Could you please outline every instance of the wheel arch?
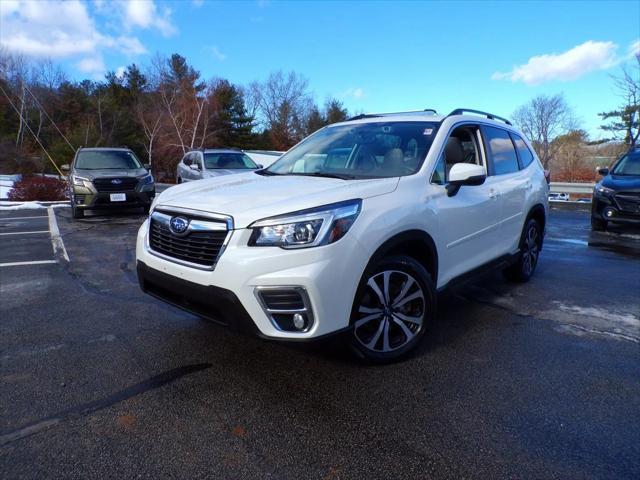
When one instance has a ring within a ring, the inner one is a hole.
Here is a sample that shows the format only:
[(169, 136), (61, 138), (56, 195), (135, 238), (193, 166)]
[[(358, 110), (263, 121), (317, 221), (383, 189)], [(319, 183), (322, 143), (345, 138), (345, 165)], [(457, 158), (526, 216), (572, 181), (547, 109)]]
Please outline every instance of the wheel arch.
[(434, 284), (437, 284), (438, 274), (438, 257), (436, 245), (432, 237), (425, 231), (416, 229), (401, 232), (388, 239), (380, 246), (376, 250), (371, 257), (365, 269), (365, 274), (378, 262), (383, 258), (396, 254), (411, 256), (424, 266), (431, 276)]
[(546, 230), (546, 220), (547, 222), (546, 214), (546, 210), (542, 204), (538, 203), (533, 206), (529, 211), (526, 218), (524, 223), (523, 228), (530, 219), (534, 219), (540, 223), (542, 230), (542, 237), (540, 247), (541, 249), (544, 238), (544, 234)]

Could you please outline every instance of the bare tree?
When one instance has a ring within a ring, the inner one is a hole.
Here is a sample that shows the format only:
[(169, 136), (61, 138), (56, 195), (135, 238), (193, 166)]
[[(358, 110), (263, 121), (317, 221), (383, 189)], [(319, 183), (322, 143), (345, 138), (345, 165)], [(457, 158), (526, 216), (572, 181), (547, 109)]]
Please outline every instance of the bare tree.
[(275, 149), (287, 149), (300, 140), (305, 134), (305, 126), (307, 122), (307, 118), (314, 106), (312, 97), (308, 90), (308, 81), (302, 76), (292, 71), (286, 74), (281, 71), (278, 71), (270, 74), (266, 81), (260, 85), (256, 84), (251, 87), (257, 91), (251, 93), (258, 99), (259, 111), (266, 127), (270, 132)]
[(553, 164), (563, 175), (570, 182), (577, 181), (584, 170), (593, 171), (586, 163), (587, 157), (587, 147), (588, 137), (586, 132), (582, 130), (573, 130), (565, 134), (561, 135), (554, 139), (552, 143), (555, 151), (555, 156)]
[(518, 108), (512, 115), (515, 122), (532, 143), (535, 151), (546, 169), (554, 155), (555, 146), (551, 143), (557, 136), (576, 127), (576, 121), (572, 110), (561, 93), (553, 96), (541, 95), (536, 97), (526, 104)]
[(622, 103), (618, 109), (613, 111), (600, 113), (599, 116), (605, 121), (610, 122), (601, 126), (602, 130), (612, 133), (615, 138), (624, 138), (624, 141), (628, 148), (632, 148), (636, 146), (640, 137), (640, 53), (636, 57), (636, 64), (630, 68), (626, 65), (622, 67), (622, 73), (618, 76), (611, 76), (614, 80), (614, 88), (618, 95), (622, 99)]

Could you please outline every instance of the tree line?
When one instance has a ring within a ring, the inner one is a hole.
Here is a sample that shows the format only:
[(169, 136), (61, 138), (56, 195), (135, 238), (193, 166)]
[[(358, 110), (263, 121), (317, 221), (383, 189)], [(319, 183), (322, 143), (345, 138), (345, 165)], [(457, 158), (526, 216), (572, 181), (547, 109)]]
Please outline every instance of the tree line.
[(232, 147), (245, 149), (286, 150), (306, 136), (328, 124), (346, 120), (349, 115), (343, 104), (335, 98), (328, 98), (323, 106), (317, 106), (306, 79), (295, 72), (273, 72), (263, 81), (255, 81), (245, 86), (235, 84), (224, 78), (205, 79), (182, 55), (157, 56), (144, 68), (136, 64), (129, 65), (121, 72), (109, 72), (102, 81), (71, 81), (63, 70), (50, 61), (30, 62), (19, 56), (0, 51), (0, 168), (6, 173), (29, 173), (54, 170), (52, 165), (39, 159), (52, 159), (58, 166), (70, 162), (77, 147), (112, 146), (129, 146), (160, 178), (173, 176), (176, 164), (187, 150), (199, 148)]
[[(208, 147), (235, 147), (245, 149), (286, 150), (306, 136), (328, 124), (346, 120), (350, 114), (339, 100), (329, 97), (321, 107), (316, 103), (306, 78), (295, 72), (274, 71), (265, 80), (239, 85), (222, 78), (206, 79), (178, 53), (168, 56), (157, 55), (144, 67), (132, 63), (120, 72), (109, 72), (102, 81), (85, 80), (72, 82), (61, 68), (49, 60), (30, 62), (19, 56), (0, 50), (0, 173), (30, 173), (54, 170), (52, 162), (59, 166), (70, 162), (79, 146), (128, 146), (146, 163), (151, 164), (154, 172), (160, 179), (172, 179), (178, 160), (190, 149)], [(585, 158), (594, 156), (613, 157), (637, 144), (640, 133), (640, 56), (638, 62), (613, 77), (613, 86), (621, 102), (610, 111), (601, 113), (602, 128), (611, 138), (592, 142), (580, 127), (580, 121), (562, 94), (538, 96), (515, 110), (512, 115), (514, 122), (530, 140), (544, 166), (568, 180), (583, 180), (593, 174), (593, 168), (585, 164)]]

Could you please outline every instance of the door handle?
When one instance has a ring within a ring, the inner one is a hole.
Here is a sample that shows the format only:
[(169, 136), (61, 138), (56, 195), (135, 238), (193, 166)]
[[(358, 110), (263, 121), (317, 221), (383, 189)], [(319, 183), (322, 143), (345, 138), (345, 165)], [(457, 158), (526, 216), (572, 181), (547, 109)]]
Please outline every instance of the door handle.
[(496, 190), (492, 189), (490, 189), (489, 192), (489, 198), (494, 199), (495, 197), (496, 199), (499, 194)]

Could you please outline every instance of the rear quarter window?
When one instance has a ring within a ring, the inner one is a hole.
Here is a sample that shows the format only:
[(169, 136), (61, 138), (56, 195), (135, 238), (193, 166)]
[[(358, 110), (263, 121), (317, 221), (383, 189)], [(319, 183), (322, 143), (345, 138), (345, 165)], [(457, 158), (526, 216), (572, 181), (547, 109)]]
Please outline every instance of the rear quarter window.
[(522, 168), (526, 168), (528, 166), (533, 162), (534, 158), (532, 153), (524, 141), (521, 137), (511, 132), (511, 136), (519, 156)]

